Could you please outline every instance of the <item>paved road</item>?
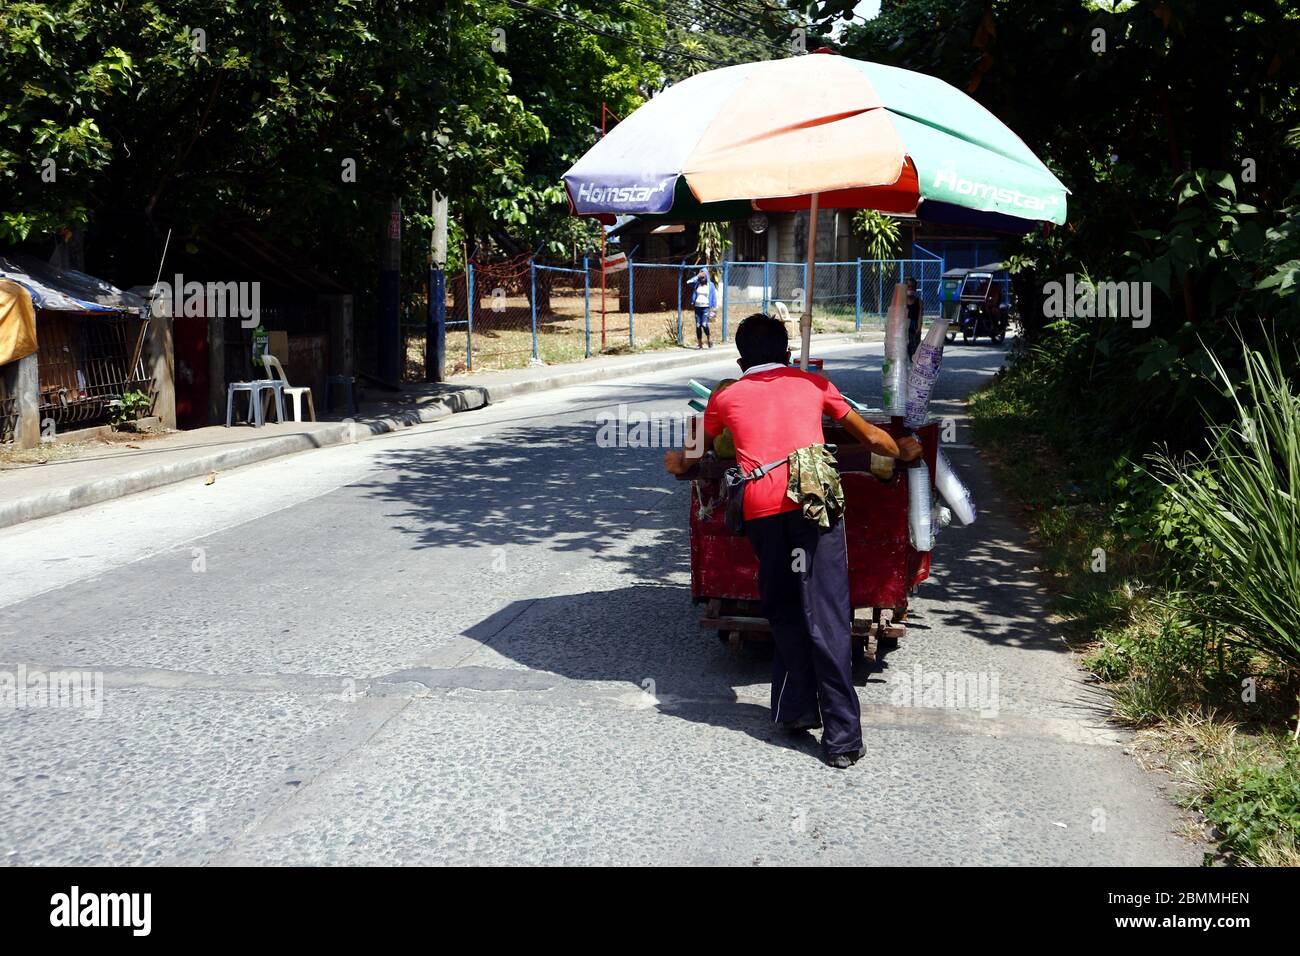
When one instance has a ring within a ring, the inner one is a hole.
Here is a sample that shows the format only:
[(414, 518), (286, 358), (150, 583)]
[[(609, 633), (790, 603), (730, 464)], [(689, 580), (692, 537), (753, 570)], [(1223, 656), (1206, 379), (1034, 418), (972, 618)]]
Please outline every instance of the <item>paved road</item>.
[[(598, 449), (594, 413), (624, 403), (645, 411), (683, 411), (687, 375), (679, 371), (523, 398), (394, 436), (267, 463), (0, 532), (0, 675), (75, 669), (103, 676), (103, 697), (74, 708), (25, 707), (0, 713), (0, 845), (9, 864), (276, 863), (632, 863), (1193, 864), (1200, 852), (1174, 835), (1178, 817), (1152, 778), (1135, 767), (1049, 622), (1024, 535), (995, 495), (976, 451), (951, 451), (984, 509), (976, 525), (942, 533), (934, 580), (921, 587), (909, 636), (861, 685), (868, 756), (850, 771), (831, 771), (818, 762), (815, 738), (777, 736), (768, 723), (765, 661), (734, 658), (698, 628), (689, 597), (685, 518), (689, 491), (659, 471), (659, 449)], [(997, 676), (995, 717), (967, 707), (909, 706), (899, 689), (937, 674)], [(960, 415), (960, 398), (1001, 364), (1000, 350), (959, 346), (950, 349), (935, 410)], [(827, 369), (850, 395), (878, 403), (879, 345), (827, 350)], [(732, 371), (723, 361), (694, 375), (714, 379)]]

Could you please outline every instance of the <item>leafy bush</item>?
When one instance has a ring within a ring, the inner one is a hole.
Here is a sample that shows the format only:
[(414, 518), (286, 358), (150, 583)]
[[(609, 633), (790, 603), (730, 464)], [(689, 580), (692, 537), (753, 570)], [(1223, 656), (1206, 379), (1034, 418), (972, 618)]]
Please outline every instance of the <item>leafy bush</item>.
[(1241, 678), (1256, 673), (1251, 653), (1228, 642), (1224, 630), (1214, 615), (1206, 612), (1207, 597), (1192, 592), (1161, 592), (1158, 597), (1137, 595), (1118, 623), (1095, 630), (1096, 643), (1083, 660), (1084, 665), (1112, 688), (1116, 716), (1124, 723), (1144, 727), (1169, 719), (1188, 709), (1197, 712), (1229, 708), (1237, 702)]
[(1220, 831), (1225, 849), (1251, 860), (1258, 860), (1265, 845), (1272, 844), (1275, 852), (1279, 847), (1293, 855), (1300, 851), (1300, 747), (1292, 745), (1284, 753), (1280, 764), (1259, 766), (1252, 760), (1237, 764), (1218, 775), (1208, 794), (1208, 802), (1202, 809), (1206, 817)]
[(1243, 379), (1237, 383), (1214, 354), (1209, 355), (1238, 417), (1234, 424), (1209, 426), (1209, 451), (1201, 461), (1183, 462), (1166, 454), (1153, 456), (1155, 471), (1175, 504), (1200, 533), (1178, 542), (1182, 562), (1196, 570), (1207, 592), (1217, 594), (1216, 612), (1232, 629), (1240, 642), (1300, 672), (1300, 403), (1289, 382), (1276, 343), (1269, 337), (1264, 352), (1245, 349)]
[(111, 417), (112, 428), (116, 429), (126, 422), (135, 420), (152, 409), (152, 399), (147, 393), (136, 390), (126, 392), (118, 402), (112, 406)]

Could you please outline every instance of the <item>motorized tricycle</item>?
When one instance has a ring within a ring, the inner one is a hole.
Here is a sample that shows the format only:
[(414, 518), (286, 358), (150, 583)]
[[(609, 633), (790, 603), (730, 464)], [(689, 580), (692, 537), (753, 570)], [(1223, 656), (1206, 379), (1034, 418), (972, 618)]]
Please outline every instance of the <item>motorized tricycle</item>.
[(956, 315), (952, 317), (945, 340), (951, 344), (960, 333), (964, 342), (969, 344), (984, 335), (996, 344), (1004, 342), (1011, 319), (1011, 310), (1003, 295), (1003, 286), (994, 273), (1001, 270), (1001, 263), (970, 269), (952, 269), (944, 273), (944, 285), (951, 289), (955, 286), (955, 300), (947, 300), (956, 306)]

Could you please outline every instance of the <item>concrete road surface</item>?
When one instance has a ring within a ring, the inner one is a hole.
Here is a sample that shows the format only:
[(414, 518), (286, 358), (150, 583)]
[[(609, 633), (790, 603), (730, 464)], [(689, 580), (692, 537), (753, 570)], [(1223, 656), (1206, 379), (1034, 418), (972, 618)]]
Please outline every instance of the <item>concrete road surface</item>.
[[(660, 448), (598, 448), (595, 413), (624, 403), (636, 411), (683, 413), (689, 375), (712, 380), (734, 371), (722, 349), (717, 367), (621, 380), (513, 400), (385, 439), (316, 451), (0, 531), (0, 680), (29, 688), (21, 707), (0, 710), (0, 846), (8, 864), (425, 864), (458, 863), (1197, 864), (1201, 851), (1175, 835), (1179, 817), (1155, 779), (1137, 768), (1051, 624), (1026, 539), (959, 422), (952, 455), (983, 509), (976, 525), (942, 532), (933, 580), (920, 587), (909, 634), (878, 671), (860, 675), (867, 757), (848, 772), (822, 766), (814, 734), (791, 738), (773, 732), (766, 705), (769, 662), (733, 655), (699, 627), (688, 589), (687, 487), (663, 474)], [(1001, 365), (1000, 348), (956, 345), (949, 350), (934, 411), (961, 417), (961, 398)], [(828, 349), (827, 370), (848, 394), (879, 404), (879, 345)], [(976, 701), (923, 694), (949, 677), (984, 688)], [(61, 708), (40, 697), (43, 680), (65, 691)]]

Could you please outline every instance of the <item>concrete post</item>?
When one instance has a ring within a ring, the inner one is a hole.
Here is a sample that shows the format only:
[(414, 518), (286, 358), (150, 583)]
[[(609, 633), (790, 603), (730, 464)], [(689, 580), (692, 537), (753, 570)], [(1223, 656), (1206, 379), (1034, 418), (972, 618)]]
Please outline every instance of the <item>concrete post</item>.
[(149, 322), (145, 356), (146, 370), (154, 380), (154, 396), (153, 413), (165, 428), (175, 429), (177, 423), (174, 366), (173, 320), (171, 316), (153, 315)]
[(15, 449), (27, 449), (37, 447), (40, 441), (41, 432), (39, 412), (39, 353), (34, 353), (24, 358), (7, 364), (0, 368), (3, 373), (7, 392), (15, 401), (17, 417), (13, 439)]

